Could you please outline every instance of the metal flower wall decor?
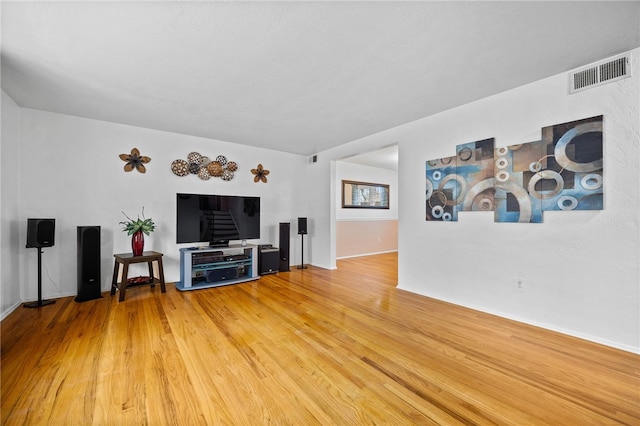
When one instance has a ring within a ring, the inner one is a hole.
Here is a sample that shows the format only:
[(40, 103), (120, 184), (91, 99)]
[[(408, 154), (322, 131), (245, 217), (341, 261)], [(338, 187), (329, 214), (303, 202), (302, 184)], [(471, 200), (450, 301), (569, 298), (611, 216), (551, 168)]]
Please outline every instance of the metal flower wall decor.
[(127, 163), (124, 166), (124, 172), (130, 172), (134, 169), (141, 173), (145, 173), (146, 169), (144, 165), (150, 162), (151, 158), (147, 156), (141, 156), (140, 152), (137, 148), (133, 148), (130, 154), (120, 154), (119, 158)]
[(172, 162), (171, 167), (172, 172), (177, 176), (182, 177), (192, 174), (196, 175), (202, 180), (208, 180), (213, 177), (219, 177), (225, 181), (229, 181), (233, 179), (235, 173), (238, 169), (238, 165), (235, 161), (230, 161), (223, 155), (219, 155), (213, 160), (206, 156), (204, 156), (197, 152), (192, 152), (187, 155), (187, 160), (177, 159)]
[(265, 169), (264, 169), (262, 164), (258, 164), (257, 168), (255, 169), (251, 169), (251, 173), (255, 175), (254, 180), (255, 183), (262, 181), (263, 183), (267, 183), (267, 177), (265, 176), (269, 175), (270, 171)]

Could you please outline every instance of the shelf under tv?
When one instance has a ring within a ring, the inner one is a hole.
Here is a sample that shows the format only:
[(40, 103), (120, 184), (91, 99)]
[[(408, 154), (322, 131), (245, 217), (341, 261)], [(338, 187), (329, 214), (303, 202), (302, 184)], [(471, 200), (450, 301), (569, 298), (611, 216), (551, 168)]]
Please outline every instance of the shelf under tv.
[(180, 281), (175, 284), (178, 290), (184, 291), (230, 285), (259, 279), (257, 260), (257, 245), (230, 245), (226, 247), (193, 247), (180, 249)]

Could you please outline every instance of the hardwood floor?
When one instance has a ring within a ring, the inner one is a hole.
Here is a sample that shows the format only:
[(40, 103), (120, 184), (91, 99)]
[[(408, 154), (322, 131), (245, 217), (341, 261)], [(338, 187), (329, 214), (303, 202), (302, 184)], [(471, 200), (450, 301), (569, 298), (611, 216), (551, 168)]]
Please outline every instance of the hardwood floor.
[(289, 424), (293, 425), (416, 424), (456, 424), (569, 425), (640, 424), (640, 356), (495, 317), (396, 289), (398, 259), (394, 253), (339, 261), (339, 270), (306, 269), (266, 276), (255, 282), (183, 293), (168, 284), (166, 295), (147, 286), (128, 289), (124, 303), (105, 292), (102, 299), (77, 304), (69, 297), (38, 309), (17, 309), (1, 323), (1, 391), (2, 425), (104, 425)]

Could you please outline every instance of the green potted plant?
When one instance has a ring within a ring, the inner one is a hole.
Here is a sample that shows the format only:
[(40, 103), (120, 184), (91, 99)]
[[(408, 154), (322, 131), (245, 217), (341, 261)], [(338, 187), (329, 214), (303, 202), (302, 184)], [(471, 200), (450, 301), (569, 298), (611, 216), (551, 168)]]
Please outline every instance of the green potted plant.
[(129, 220), (120, 222), (120, 224), (124, 226), (122, 230), (132, 237), (131, 241), (133, 254), (135, 256), (141, 256), (144, 250), (144, 234), (148, 235), (155, 230), (155, 224), (151, 218), (145, 218), (144, 213), (144, 206), (142, 212), (142, 220), (139, 215), (136, 220), (131, 219), (123, 210), (122, 214)]

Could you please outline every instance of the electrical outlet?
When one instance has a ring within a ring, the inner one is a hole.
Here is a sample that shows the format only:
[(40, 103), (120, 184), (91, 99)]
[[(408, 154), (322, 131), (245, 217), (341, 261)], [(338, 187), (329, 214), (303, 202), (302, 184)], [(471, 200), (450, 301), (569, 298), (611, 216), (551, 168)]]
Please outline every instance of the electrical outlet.
[(516, 288), (515, 286), (516, 291), (520, 291), (523, 292), (525, 291), (525, 287), (524, 280), (521, 278), (516, 278), (515, 282)]

